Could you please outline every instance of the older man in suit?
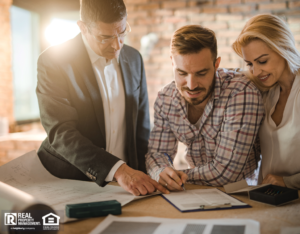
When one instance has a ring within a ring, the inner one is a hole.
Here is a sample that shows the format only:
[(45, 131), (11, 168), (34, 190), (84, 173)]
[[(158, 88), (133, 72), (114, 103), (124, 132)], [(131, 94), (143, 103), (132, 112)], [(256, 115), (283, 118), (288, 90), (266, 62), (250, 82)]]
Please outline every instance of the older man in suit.
[(130, 27), (126, 20), (127, 16), (126, 9), (123, 0), (85, 0), (81, 2), (80, 12), (81, 20), (77, 22), (82, 33), (64, 44), (51, 47), (41, 54), (38, 61), (38, 77), (37, 94), (39, 102), (42, 123), (48, 135), (38, 152), (39, 158), (47, 170), (54, 175), (61, 178), (94, 181), (100, 186), (104, 186), (109, 182), (115, 179), (126, 190), (135, 195), (142, 195), (152, 193), (157, 189), (168, 194), (165, 188), (145, 174), (145, 155), (147, 151), (147, 143), (149, 135), (149, 124), (148, 101), (146, 81), (142, 58), (138, 51), (126, 45), (123, 45), (125, 36), (131, 31)]

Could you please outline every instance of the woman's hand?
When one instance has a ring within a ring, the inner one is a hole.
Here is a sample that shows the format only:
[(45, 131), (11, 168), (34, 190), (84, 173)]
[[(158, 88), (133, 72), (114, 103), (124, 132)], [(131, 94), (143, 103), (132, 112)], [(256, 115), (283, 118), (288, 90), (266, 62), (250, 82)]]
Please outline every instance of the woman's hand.
[(263, 179), (262, 184), (270, 184), (277, 185), (282, 187), (286, 187), (285, 183), (284, 182), (283, 177), (270, 174), (268, 174), (264, 180)]

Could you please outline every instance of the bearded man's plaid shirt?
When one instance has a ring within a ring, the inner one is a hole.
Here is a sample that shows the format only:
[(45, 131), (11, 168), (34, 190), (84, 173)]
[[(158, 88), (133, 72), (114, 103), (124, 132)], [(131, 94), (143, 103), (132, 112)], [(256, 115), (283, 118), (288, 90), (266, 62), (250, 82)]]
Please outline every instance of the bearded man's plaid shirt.
[(217, 69), (216, 74), (215, 87), (211, 97), (206, 106), (202, 116), (199, 129), (188, 121), (186, 102), (177, 89), (174, 81), (162, 89), (158, 94), (154, 107), (155, 112), (154, 117), (154, 126), (151, 132), (149, 140), (148, 151), (146, 155), (146, 165), (148, 173), (151, 177), (157, 181), (159, 180), (159, 175), (169, 164), (167, 158), (164, 153), (169, 154), (173, 160), (177, 152), (178, 140), (187, 146), (186, 159), (190, 169), (183, 170), (188, 176), (188, 182), (201, 185), (220, 186), (243, 179), (252, 175), (257, 166), (260, 159), (260, 151), (259, 140), (257, 135), (264, 115), (264, 109), (261, 94), (254, 84), (241, 73), (235, 70)]

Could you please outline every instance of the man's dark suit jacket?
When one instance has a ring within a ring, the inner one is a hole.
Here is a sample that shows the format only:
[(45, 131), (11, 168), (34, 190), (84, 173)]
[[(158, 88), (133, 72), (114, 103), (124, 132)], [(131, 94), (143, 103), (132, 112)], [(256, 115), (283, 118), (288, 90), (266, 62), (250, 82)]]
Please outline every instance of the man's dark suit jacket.
[[(60, 178), (83, 180), (92, 180), (102, 187), (106, 185), (105, 179), (111, 169), (120, 159), (106, 151), (105, 123), (103, 106), (98, 84), (92, 66), (91, 62), (83, 42), (81, 33), (73, 39), (60, 45), (49, 48), (40, 55), (38, 62), (38, 82), (36, 90), (40, 109), (41, 121), (47, 133), (47, 137), (42, 144), (38, 152), (41, 162), (50, 173)], [(128, 166), (146, 172), (145, 165), (145, 156), (147, 148), (150, 129), (147, 87), (142, 57), (134, 48), (124, 45), (120, 53), (119, 61), (122, 73), (125, 92), (126, 144), (126, 161)]]

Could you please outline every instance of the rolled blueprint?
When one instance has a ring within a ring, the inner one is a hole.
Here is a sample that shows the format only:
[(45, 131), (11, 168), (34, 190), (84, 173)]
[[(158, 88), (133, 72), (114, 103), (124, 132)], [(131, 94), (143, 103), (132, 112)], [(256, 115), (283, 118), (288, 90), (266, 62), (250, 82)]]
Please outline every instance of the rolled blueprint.
[[(50, 213), (55, 214), (55, 211), (49, 206), (38, 200), (32, 196), (26, 193), (7, 184), (0, 182), (0, 198), (1, 220), (1, 226), (0, 233), (24, 233), (24, 227), (29, 228), (28, 222), (32, 220), (36, 226), (35, 234), (42, 233), (46, 233), (42, 231), (43, 222), (42, 221), (42, 217), (38, 217), (41, 225), (37, 225), (36, 218), (41, 215)], [(53, 230), (51, 231), (47, 231), (48, 234), (57, 233), (57, 230)], [(24, 221), (28, 223), (24, 226)], [(22, 222), (21, 224), (20, 219)]]

